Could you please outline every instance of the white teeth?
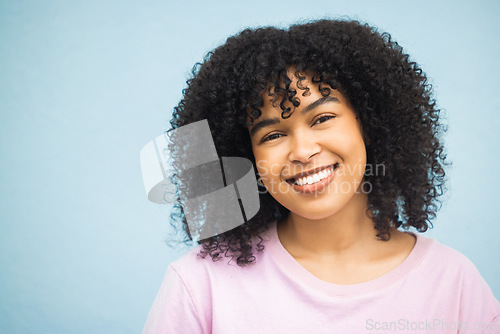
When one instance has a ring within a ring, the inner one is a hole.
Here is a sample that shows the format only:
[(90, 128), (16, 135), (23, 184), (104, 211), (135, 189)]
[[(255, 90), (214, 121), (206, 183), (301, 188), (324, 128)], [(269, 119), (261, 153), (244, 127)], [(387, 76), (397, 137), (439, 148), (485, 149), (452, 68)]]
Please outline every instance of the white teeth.
[(333, 170), (332, 166), (326, 170), (324, 170), (309, 176), (301, 178), (295, 180), (295, 184), (300, 186), (305, 185), (316, 183), (324, 179), (330, 175), (331, 175), (333, 171)]

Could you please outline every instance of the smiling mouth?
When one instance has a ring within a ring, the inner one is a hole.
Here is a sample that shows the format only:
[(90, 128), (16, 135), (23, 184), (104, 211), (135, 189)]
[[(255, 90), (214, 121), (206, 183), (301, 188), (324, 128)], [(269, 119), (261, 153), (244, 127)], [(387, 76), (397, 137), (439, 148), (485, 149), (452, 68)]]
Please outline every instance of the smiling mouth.
[(318, 183), (327, 178), (340, 166), (337, 162), (336, 164), (325, 167), (318, 170), (314, 170), (309, 172), (302, 173), (294, 178), (287, 179), (286, 182), (292, 185), (299, 186), (303, 186), (312, 185)]

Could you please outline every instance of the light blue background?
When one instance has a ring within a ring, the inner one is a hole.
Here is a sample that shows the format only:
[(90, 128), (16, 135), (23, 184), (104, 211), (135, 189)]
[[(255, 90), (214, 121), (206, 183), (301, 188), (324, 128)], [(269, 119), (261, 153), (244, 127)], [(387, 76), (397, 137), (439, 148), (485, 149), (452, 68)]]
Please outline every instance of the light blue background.
[(229, 36), (248, 26), (286, 25), (299, 19), (346, 15), (372, 23), (391, 34), (427, 72), (434, 87), (439, 105), (446, 111), (449, 127), (446, 141), (450, 159), (455, 163), (449, 173), (449, 192), (430, 236), (462, 252), (473, 261), (498, 298), (500, 294), (498, 188), (500, 109), (498, 86), (500, 49), (498, 44), (500, 1), (383, 1), (258, 1), (254, 3), (233, 1), (135, 1), (2, 1), (0, 8), (0, 333), (137, 333), (141, 330), (169, 262), (179, 257), (185, 250), (172, 250), (162, 243), (169, 233), (168, 209), (147, 201), (141, 178), (139, 152), (145, 144), (168, 128), (169, 115), (179, 100), (192, 65)]

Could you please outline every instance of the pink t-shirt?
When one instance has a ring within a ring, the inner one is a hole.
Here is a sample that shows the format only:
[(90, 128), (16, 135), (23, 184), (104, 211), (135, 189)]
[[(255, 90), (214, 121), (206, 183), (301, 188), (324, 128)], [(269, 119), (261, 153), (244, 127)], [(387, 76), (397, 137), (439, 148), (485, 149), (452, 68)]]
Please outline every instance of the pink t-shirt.
[(304, 268), (289, 254), (279, 241), (275, 222), (264, 236), (264, 251), (256, 255), (256, 263), (247, 267), (240, 267), (228, 257), (214, 263), (209, 256), (205, 259), (196, 256), (202, 246), (197, 246), (169, 266), (144, 328), (143, 334), (175, 333), (184, 334), (206, 333), (235, 334), (257, 333), (264, 334), (298, 333), (302, 334), (367, 333), (500, 333), (500, 304), (495, 298), (487, 284), (470, 260), (460, 253), (429, 238), (416, 234), (416, 245), (404, 262), (385, 275), (364, 283), (349, 285), (340, 285), (322, 281)]

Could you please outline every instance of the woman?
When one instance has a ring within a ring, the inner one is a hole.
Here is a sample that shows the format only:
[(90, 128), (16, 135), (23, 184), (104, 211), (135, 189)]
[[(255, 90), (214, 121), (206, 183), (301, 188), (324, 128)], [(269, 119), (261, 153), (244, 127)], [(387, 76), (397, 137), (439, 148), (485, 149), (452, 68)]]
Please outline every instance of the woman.
[[(443, 193), (446, 159), (440, 137), (439, 114), (424, 73), (387, 34), (381, 34), (369, 26), (350, 21), (321, 20), (283, 30), (274, 28), (248, 29), (233, 37), (209, 55), (199, 69), (195, 69), (171, 123), (173, 129), (204, 119), (208, 120), (219, 156), (240, 156), (253, 161), (261, 191), (259, 213), (244, 224), (223, 234), (207, 239), (169, 267), (144, 329), (144, 333), (267, 333), (459, 332), (494, 333), (500, 329), (500, 305), (472, 263), (460, 253), (420, 234), (399, 230), (413, 227), (419, 232), (425, 232), (437, 210), (438, 197)], [(187, 226), (180, 200), (171, 217)], [(174, 145), (170, 148), (177, 153), (183, 148)]]

